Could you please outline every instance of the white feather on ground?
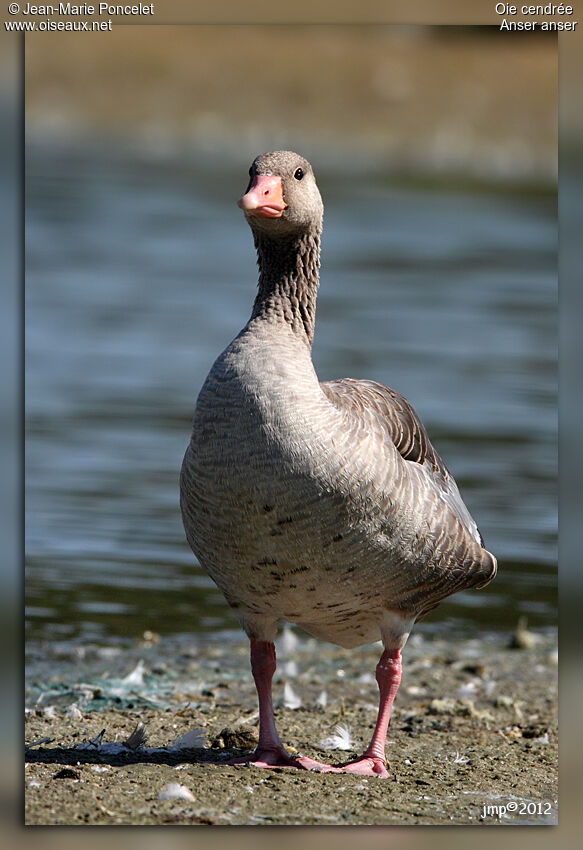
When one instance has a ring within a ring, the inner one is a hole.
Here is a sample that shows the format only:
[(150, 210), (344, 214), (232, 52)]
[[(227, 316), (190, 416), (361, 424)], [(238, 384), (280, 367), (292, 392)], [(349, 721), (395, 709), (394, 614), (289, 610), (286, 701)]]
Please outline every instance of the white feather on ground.
[(297, 695), (291, 686), (287, 681), (284, 686), (284, 690), (283, 703), (284, 707), (288, 709), (295, 710), (302, 706), (302, 702), (301, 698)]
[(357, 743), (353, 738), (350, 729), (346, 726), (339, 724), (334, 729), (334, 734), (320, 741), (320, 746), (328, 750), (341, 750), (346, 751), (355, 749)]
[(158, 800), (184, 800), (193, 801), (195, 798), (191, 791), (185, 786), (178, 783), (169, 783), (160, 792), (158, 796)]

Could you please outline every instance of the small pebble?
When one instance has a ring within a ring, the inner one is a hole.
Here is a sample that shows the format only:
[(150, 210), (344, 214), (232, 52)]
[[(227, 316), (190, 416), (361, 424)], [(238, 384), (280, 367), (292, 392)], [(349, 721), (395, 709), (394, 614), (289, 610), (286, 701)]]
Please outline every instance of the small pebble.
[(436, 698), (432, 700), (427, 709), (427, 713), (432, 715), (453, 714), (455, 710), (455, 704), (453, 700), (449, 699), (440, 699)]
[(147, 646), (152, 646), (158, 643), (160, 639), (160, 635), (150, 630), (145, 630), (142, 635), (142, 645)]
[(509, 648), (526, 650), (533, 648), (536, 643), (536, 636), (526, 628), (527, 624), (527, 618), (522, 616), (519, 619), (516, 629), (509, 642)]
[(56, 773), (52, 777), (52, 779), (68, 779), (79, 780), (81, 774), (71, 768), (66, 767)]

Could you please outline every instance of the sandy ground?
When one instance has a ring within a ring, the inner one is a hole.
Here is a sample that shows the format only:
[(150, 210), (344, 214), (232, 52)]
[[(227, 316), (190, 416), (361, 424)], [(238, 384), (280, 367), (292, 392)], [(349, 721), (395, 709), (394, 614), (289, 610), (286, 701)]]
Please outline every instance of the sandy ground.
[[(72, 710), (66, 701), (28, 698), (25, 743), (49, 737), (50, 742), (32, 747), (25, 757), (26, 824), (99, 824), (306, 825), (555, 823), (557, 818), (557, 670), (555, 637), (539, 634), (522, 649), (509, 649), (509, 635), (471, 641), (411, 639), (404, 653), (403, 680), (395, 705), (387, 749), (390, 780), (212, 764), (237, 752), (256, 735), (256, 700), (245, 647), (208, 647), (158, 664), (158, 679), (175, 684), (164, 708), (147, 708), (141, 700), (108, 701), (100, 711)], [(427, 38), (424, 34), (376, 31), (289, 30), (276, 32), (278, 60), (264, 75), (264, 29), (207, 28), (203, 34), (187, 28), (125, 27), (105, 38), (27, 37), (27, 130), (43, 137), (67, 138), (81, 126), (108, 136), (130, 128), (145, 147), (157, 151), (213, 146), (230, 138), (242, 157), (280, 139), (272, 128), (281, 127), (282, 145), (296, 125), (328, 146), (330, 138), (384, 157), (398, 168), (453, 169), (479, 175), (554, 177), (556, 138), (556, 42), (547, 39)], [(377, 694), (374, 672), (379, 647), (350, 652), (306, 641), (284, 656), (275, 683), (278, 728), (285, 743), (304, 754), (335, 763), (348, 760), (367, 744), (376, 718)], [(201, 729), (207, 747), (153, 756), (147, 748), (129, 750), (125, 759), (74, 747), (104, 732), (103, 741), (125, 741), (140, 721), (146, 727), (148, 748), (163, 748), (190, 730)], [(348, 728), (356, 740), (351, 751), (331, 751), (322, 743), (339, 723)], [(179, 783), (183, 798), (160, 799), (168, 785)], [(286, 683), (302, 702), (293, 709), (293, 694), (281, 700)]]
[[(208, 647), (159, 668), (158, 678), (176, 681), (171, 703), (164, 711), (138, 707), (79, 712), (41, 700), (27, 710), (25, 736), (27, 745), (46, 737), (51, 741), (32, 747), (25, 756), (26, 824), (58, 825), (89, 824), (311, 825), (466, 824), (551, 824), (557, 822), (558, 802), (557, 763), (557, 642), (551, 634), (528, 634), (522, 648), (510, 648), (508, 635), (454, 642), (415, 636), (405, 650), (403, 680), (394, 709), (387, 750), (391, 778), (384, 780), (341, 774), (322, 774), (286, 769), (263, 770), (253, 766), (210, 763), (244, 752), (257, 734), (256, 702), (244, 644), (234, 648)], [(378, 646), (350, 652), (307, 640), (284, 653), (275, 682), (276, 716), (280, 734), (290, 749), (336, 765), (351, 758), (367, 742), (374, 726), (377, 696), (374, 675)], [(139, 722), (145, 724), (146, 745), (117, 756), (95, 748), (75, 751), (71, 748), (104, 732), (103, 742), (125, 741)], [(330, 751), (330, 737), (338, 723), (347, 728), (355, 740), (347, 751)], [(165, 749), (177, 738), (195, 728), (202, 737), (197, 749)], [(205, 684), (186, 693), (185, 681), (198, 679)], [(168, 798), (168, 785), (182, 788)]]

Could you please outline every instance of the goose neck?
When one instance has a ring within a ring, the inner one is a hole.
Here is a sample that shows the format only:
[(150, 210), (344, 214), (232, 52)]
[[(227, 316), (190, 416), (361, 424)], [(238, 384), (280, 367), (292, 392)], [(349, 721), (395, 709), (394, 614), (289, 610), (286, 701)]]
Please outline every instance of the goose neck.
[(318, 232), (309, 232), (284, 239), (274, 239), (260, 233), (254, 234), (259, 270), (258, 292), (254, 304), (251, 319), (259, 318), (269, 321), (284, 321), (311, 346), (314, 332), (317, 290), (319, 284), (320, 236)]

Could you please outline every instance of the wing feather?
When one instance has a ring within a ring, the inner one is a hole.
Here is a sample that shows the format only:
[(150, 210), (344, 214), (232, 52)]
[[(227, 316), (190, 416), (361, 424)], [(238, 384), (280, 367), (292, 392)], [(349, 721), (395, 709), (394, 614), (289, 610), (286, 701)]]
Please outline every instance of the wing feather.
[(461, 498), (456, 482), (430, 441), (428, 435), (415, 410), (400, 393), (375, 381), (345, 378), (321, 383), (321, 388), (328, 400), (338, 408), (350, 412), (352, 420), (357, 422), (358, 430), (366, 428), (372, 414), (375, 426), (381, 428), (387, 440), (392, 443), (404, 460), (418, 464), (424, 468), (431, 479), (437, 495), (445, 501), (453, 513), (475, 540), (483, 547), (484, 542), (475, 522)]

